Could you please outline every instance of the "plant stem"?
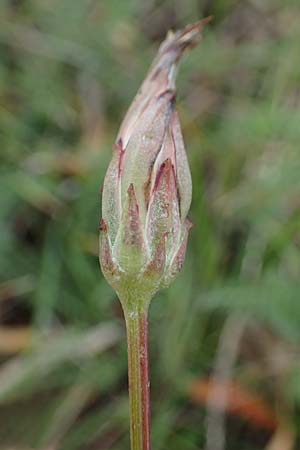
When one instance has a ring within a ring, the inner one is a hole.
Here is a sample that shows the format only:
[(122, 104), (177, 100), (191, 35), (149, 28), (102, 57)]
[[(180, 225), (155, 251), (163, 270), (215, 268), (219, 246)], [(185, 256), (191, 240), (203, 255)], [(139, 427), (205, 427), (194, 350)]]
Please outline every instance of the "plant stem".
[(148, 351), (148, 323), (147, 319), (148, 307), (134, 306), (131, 311), (125, 310), (125, 316), (127, 332), (128, 350), (128, 370), (129, 390), (130, 412), (130, 424), (131, 450), (150, 450), (150, 409), (149, 388)]

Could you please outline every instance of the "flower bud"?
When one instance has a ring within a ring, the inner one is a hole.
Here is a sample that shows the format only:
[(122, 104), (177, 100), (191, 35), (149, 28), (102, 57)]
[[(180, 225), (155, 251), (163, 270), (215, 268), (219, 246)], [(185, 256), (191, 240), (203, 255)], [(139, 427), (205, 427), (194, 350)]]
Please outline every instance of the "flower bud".
[(167, 286), (181, 269), (184, 261), (188, 234), (191, 224), (187, 217), (191, 201), (192, 189), (191, 177), (177, 113), (175, 109), (175, 76), (177, 63), (186, 49), (192, 47), (198, 42), (202, 27), (209, 20), (204, 20), (175, 33), (170, 33), (162, 44), (148, 74), (127, 113), (119, 130), (111, 161), (105, 177), (102, 201), (102, 219), (100, 225), (100, 264), (105, 277), (122, 299), (130, 297), (133, 292), (135, 296), (151, 298), (159, 288)]

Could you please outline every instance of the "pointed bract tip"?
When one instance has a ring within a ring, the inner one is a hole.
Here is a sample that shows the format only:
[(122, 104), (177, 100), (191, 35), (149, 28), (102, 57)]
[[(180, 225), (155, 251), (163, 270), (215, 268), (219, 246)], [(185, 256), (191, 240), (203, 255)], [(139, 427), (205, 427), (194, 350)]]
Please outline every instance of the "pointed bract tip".
[(133, 183), (130, 183), (130, 184), (127, 190), (127, 194), (129, 198), (129, 203), (133, 208), (133, 204), (135, 206), (137, 214), (139, 214), (139, 206), (137, 200), (135, 191)]
[(103, 218), (102, 217), (99, 223), (99, 231), (101, 231), (105, 233), (107, 232), (107, 226)]
[(127, 190), (127, 198), (125, 204), (123, 208), (123, 213), (121, 221), (122, 222), (120, 238), (121, 239), (119, 244), (120, 248), (125, 254), (127, 250), (129, 249), (122, 246), (125, 245), (138, 248), (142, 252), (144, 248), (144, 243), (143, 238), (142, 227), (139, 214), (139, 205), (138, 205), (134, 188), (133, 183), (130, 184)]
[(135, 195), (135, 193), (133, 183), (130, 183), (130, 184), (127, 190), (128, 195)]
[(163, 172), (167, 172), (171, 170), (172, 164), (171, 158), (167, 158), (161, 165), (160, 168), (158, 176), (159, 175), (160, 177)]
[(191, 228), (192, 228), (196, 225), (192, 222), (191, 222), (189, 218), (187, 217), (185, 220), (186, 231), (189, 232)]
[(124, 151), (122, 138), (119, 138), (115, 144), (113, 146), (115, 150), (119, 152)]
[(175, 171), (171, 158), (167, 158), (161, 165), (158, 171), (154, 185), (154, 191), (158, 189), (159, 184), (163, 175), (168, 175), (172, 172), (175, 179)]

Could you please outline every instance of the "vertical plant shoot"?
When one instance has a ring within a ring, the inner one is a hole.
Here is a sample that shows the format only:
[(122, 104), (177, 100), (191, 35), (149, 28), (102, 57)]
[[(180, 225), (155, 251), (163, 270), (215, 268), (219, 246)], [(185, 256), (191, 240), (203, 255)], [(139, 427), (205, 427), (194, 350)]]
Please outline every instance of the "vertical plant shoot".
[(191, 177), (180, 125), (175, 105), (175, 87), (176, 67), (183, 53), (198, 43), (203, 26), (210, 20), (206, 19), (175, 33), (169, 33), (166, 39), (161, 45), (146, 77), (124, 119), (117, 137), (113, 152), (113, 156), (105, 176), (102, 201), (102, 218), (100, 224), (100, 263), (104, 275), (117, 294), (123, 307), (127, 330), (131, 427), (131, 450), (150, 450), (149, 392), (147, 340), (147, 313), (150, 300), (160, 288), (167, 287), (180, 271), (184, 262), (187, 239), (191, 224), (187, 216), (190, 207), (192, 192)]

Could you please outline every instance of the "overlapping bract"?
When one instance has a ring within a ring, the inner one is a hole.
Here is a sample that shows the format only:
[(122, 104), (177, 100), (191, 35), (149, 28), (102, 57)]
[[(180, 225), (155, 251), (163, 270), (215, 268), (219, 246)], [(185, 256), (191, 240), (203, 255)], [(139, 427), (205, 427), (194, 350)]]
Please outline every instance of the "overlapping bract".
[(184, 262), (187, 238), (191, 224), (187, 217), (191, 201), (192, 187), (190, 172), (177, 113), (175, 109), (175, 77), (176, 65), (185, 49), (194, 45), (198, 41), (199, 33), (205, 22), (203, 21), (174, 34), (170, 34), (161, 46), (147, 76), (126, 115), (119, 131), (111, 162), (107, 171), (104, 183), (102, 205), (103, 218), (100, 224), (100, 261), (103, 273), (122, 298), (124, 290), (134, 289), (151, 291), (152, 296), (161, 286), (167, 286), (180, 270)]

